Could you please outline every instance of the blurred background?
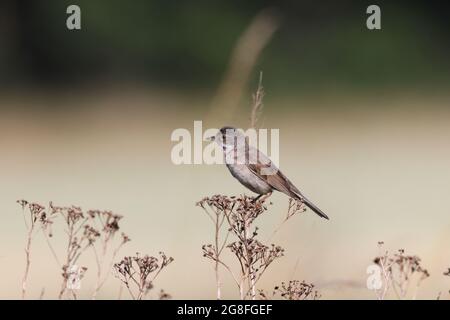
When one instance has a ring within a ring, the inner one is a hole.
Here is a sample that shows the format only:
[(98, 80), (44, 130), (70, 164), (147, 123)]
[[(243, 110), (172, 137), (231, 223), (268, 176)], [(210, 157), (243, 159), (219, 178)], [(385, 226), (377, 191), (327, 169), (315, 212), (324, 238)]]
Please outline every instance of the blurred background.
[[(172, 130), (179, 128), (193, 129), (193, 120), (202, 120), (204, 128), (231, 125), (248, 128), (252, 93), (256, 88), (261, 70), (266, 94), (259, 127), (280, 129), (280, 165), (284, 173), (332, 218), (327, 222), (308, 212), (291, 220), (272, 240), (286, 249), (286, 257), (274, 263), (259, 285), (268, 291), (279, 282), (298, 279), (314, 283), (325, 299), (374, 298), (375, 294), (366, 288), (366, 270), (377, 253), (377, 242), (383, 240), (390, 251), (402, 248), (421, 257), (432, 276), (423, 283), (418, 298), (448, 298), (450, 283), (442, 274), (450, 266), (448, 193), (450, 189), (450, 58), (450, 5), (443, 1), (376, 1), (381, 8), (381, 30), (371, 31), (366, 28), (366, 1), (279, 1), (275, 7), (272, 1), (123, 1), (7, 0), (0, 3), (0, 163), (1, 265), (0, 298), (19, 298), (24, 264), (25, 227), (16, 199), (111, 210), (124, 215), (123, 229), (132, 239), (122, 254), (165, 252), (176, 259), (155, 283), (176, 298), (199, 299), (215, 298), (215, 280), (211, 263), (202, 258), (201, 244), (212, 242), (212, 227), (206, 215), (194, 204), (204, 196), (218, 193), (233, 195), (249, 192), (231, 177), (224, 166), (188, 165), (174, 166), (170, 160)], [(34, 244), (28, 296), (37, 298), (45, 286), (46, 298), (56, 297), (60, 274), (43, 239), (38, 234)], [(268, 237), (284, 216), (288, 200), (284, 195), (274, 194), (270, 211), (259, 219), (262, 235)], [(73, 3), (81, 7), (81, 30), (71, 31), (66, 28), (66, 8)], [(98, 298), (117, 298), (118, 282), (112, 276)], [(230, 278), (224, 278), (224, 298), (238, 297)], [(92, 282), (88, 271), (81, 290), (81, 297), (89, 297)], [(87, 255), (86, 266), (95, 257)]]

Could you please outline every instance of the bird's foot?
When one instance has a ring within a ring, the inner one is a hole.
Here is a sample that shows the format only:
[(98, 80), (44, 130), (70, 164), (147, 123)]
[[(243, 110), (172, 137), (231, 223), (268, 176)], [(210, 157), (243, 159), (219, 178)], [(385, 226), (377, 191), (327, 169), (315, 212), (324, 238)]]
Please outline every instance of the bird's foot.
[(264, 203), (267, 198), (269, 198), (272, 194), (272, 192), (270, 192), (264, 195), (260, 195), (256, 198), (255, 199), (255, 203), (258, 199), (260, 202), (260, 203)]
[(264, 195), (258, 195), (258, 196), (252, 199), (252, 202), (255, 203)]

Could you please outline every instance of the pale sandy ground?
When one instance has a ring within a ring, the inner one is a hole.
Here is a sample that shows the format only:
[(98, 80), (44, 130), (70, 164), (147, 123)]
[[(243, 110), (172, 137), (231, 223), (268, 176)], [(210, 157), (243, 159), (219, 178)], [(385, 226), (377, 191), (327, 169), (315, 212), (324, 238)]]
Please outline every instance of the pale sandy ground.
[[(380, 95), (355, 98), (313, 96), (303, 99), (268, 99), (262, 125), (269, 128), (280, 128), (282, 170), (332, 218), (328, 222), (309, 212), (293, 219), (271, 240), (286, 249), (286, 257), (276, 262), (261, 281), (260, 287), (270, 289), (277, 283), (294, 278), (316, 283), (324, 298), (374, 298), (374, 294), (366, 288), (366, 269), (377, 252), (377, 241), (384, 240), (389, 249), (403, 248), (420, 256), (432, 275), (422, 286), (419, 298), (435, 298), (439, 291), (447, 292), (450, 288), (450, 280), (441, 275), (450, 264), (449, 240), (450, 226), (449, 198), (450, 184), (450, 99), (406, 94)], [(210, 263), (201, 257), (201, 244), (212, 241), (211, 224), (201, 210), (194, 205), (197, 200), (213, 193), (238, 194), (246, 191), (229, 174), (224, 166), (174, 166), (170, 160), (172, 129), (183, 127), (191, 129), (195, 120), (203, 120), (206, 99), (163, 94), (127, 92), (121, 95), (116, 92), (81, 97), (75, 94), (47, 100), (44, 96), (3, 97), (0, 101), (0, 211), (2, 218), (0, 229), (0, 298), (19, 298), (20, 280), (24, 267), (24, 228), (20, 210), (15, 201), (22, 198), (45, 203), (51, 200), (60, 205), (77, 204), (87, 208), (111, 209), (124, 215), (123, 228), (133, 240), (122, 253), (146, 252), (155, 254), (162, 249), (176, 260), (155, 283), (177, 298), (199, 299), (214, 298), (214, 276)], [(30, 297), (37, 297), (44, 286), (48, 298), (54, 297), (59, 284), (59, 272), (42, 238), (36, 236), (30, 280)], [(258, 222), (264, 240), (282, 219), (287, 203), (286, 196), (275, 194), (272, 198), (274, 205)], [(111, 277), (99, 298), (117, 298), (118, 282)], [(80, 296), (87, 298), (92, 287), (93, 267), (83, 283)], [(237, 293), (230, 278), (225, 277), (224, 297), (236, 299)], [(58, 106), (50, 113), (40, 110), (46, 105)], [(90, 252), (84, 262), (92, 265), (93, 256)], [(70, 112), (64, 111), (67, 106), (77, 106)], [(62, 243), (56, 239), (56, 248), (62, 249)]]

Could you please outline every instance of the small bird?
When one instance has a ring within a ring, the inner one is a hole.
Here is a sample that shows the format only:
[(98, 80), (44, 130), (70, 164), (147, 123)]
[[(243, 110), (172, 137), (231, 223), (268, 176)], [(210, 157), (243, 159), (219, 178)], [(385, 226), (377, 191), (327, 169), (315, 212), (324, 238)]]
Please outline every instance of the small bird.
[(231, 127), (222, 127), (215, 136), (210, 137), (210, 140), (214, 141), (222, 148), (224, 155), (226, 164), (230, 172), (239, 182), (252, 191), (260, 195), (256, 199), (264, 196), (264, 200), (271, 195), (273, 190), (281, 192), (303, 203), (322, 218), (329, 219), (327, 215), (303, 195), (294, 185), (271, 161), (266, 155), (250, 145), (244, 134), (235, 128)]

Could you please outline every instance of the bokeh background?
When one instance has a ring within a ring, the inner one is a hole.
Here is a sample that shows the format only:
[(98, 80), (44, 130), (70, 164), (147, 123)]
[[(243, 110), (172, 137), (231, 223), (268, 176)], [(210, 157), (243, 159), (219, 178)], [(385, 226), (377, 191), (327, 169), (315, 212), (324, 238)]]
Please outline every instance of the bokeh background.
[[(382, 31), (369, 31), (366, 27), (366, 8), (371, 3), (363, 1), (279, 1), (275, 7), (272, 1), (79, 1), (45, 0), (41, 1), (7, 0), (0, 4), (0, 225), (0, 298), (19, 298), (24, 267), (25, 228), (16, 199), (112, 210), (123, 215), (122, 228), (132, 239), (122, 254), (166, 252), (176, 260), (159, 278), (155, 287), (163, 288), (175, 298), (200, 299), (215, 298), (214, 274), (211, 263), (202, 258), (201, 244), (212, 242), (212, 226), (204, 213), (194, 204), (204, 196), (219, 193), (230, 195), (250, 193), (234, 180), (224, 166), (172, 165), (170, 133), (177, 128), (193, 129), (193, 120), (203, 120), (205, 128), (226, 125), (245, 127), (249, 124), (251, 98), (261, 70), (266, 93), (260, 127), (280, 129), (280, 165), (285, 174), (332, 218), (327, 222), (309, 212), (290, 220), (271, 241), (286, 248), (286, 257), (274, 263), (259, 285), (268, 291), (283, 280), (298, 279), (314, 283), (325, 299), (374, 298), (375, 294), (366, 288), (366, 270), (377, 253), (377, 241), (384, 241), (388, 250), (406, 249), (407, 253), (418, 254), (432, 275), (422, 285), (418, 298), (447, 298), (450, 282), (442, 273), (450, 266), (450, 218), (448, 201), (450, 188), (450, 44), (449, 3), (442, 1), (377, 1), (382, 10)], [(28, 296), (35, 299), (45, 287), (45, 298), (55, 298), (61, 275), (41, 235), (35, 236)], [(275, 193), (269, 212), (260, 218), (261, 236), (267, 238), (284, 217), (288, 198)], [(69, 32), (66, 27), (66, 7), (72, 3), (81, 6), (82, 30)], [(79, 296), (88, 298), (92, 289), (93, 255), (88, 254), (83, 263), (90, 266)], [(112, 276), (98, 298), (116, 298), (119, 284)], [(238, 297), (230, 278), (224, 278), (224, 298)], [(63, 250), (61, 240), (55, 239), (56, 249)]]

